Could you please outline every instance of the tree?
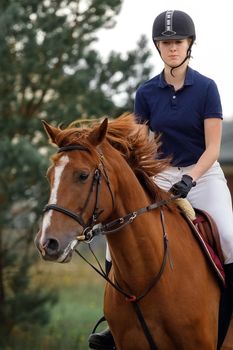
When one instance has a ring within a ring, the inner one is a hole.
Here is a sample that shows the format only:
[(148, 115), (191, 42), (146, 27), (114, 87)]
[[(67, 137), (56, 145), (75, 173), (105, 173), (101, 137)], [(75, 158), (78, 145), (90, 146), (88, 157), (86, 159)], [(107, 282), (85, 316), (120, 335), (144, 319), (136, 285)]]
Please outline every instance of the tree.
[(34, 261), (33, 232), (47, 194), (44, 176), (45, 170), (48, 166), (46, 141), (41, 132), (41, 119), (52, 121), (67, 123), (79, 118), (93, 118), (105, 115), (115, 117), (123, 111), (132, 110), (134, 92), (139, 82), (147, 79), (151, 70), (148, 60), (150, 55), (145, 38), (141, 38), (136, 49), (129, 51), (125, 57), (113, 51), (105, 61), (94, 47), (99, 29), (114, 27), (115, 17), (120, 11), (123, 0), (3, 0), (0, 3), (0, 160), (1, 167), (0, 179), (0, 338), (4, 339), (4, 334), (9, 334), (15, 325), (31, 324), (27, 309), (31, 309), (31, 315), (36, 315), (35, 319), (42, 323), (47, 319), (46, 306), (55, 300), (54, 294), (31, 289), (29, 269)]

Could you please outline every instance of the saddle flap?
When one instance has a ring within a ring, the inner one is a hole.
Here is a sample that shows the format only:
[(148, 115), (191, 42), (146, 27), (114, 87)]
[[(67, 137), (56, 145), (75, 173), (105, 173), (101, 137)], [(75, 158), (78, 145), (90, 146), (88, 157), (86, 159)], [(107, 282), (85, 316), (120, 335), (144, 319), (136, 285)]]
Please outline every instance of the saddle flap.
[(224, 264), (224, 259), (221, 247), (218, 229), (215, 222), (211, 216), (206, 212), (202, 210), (195, 208), (196, 217), (193, 221), (194, 225), (198, 227), (197, 228), (201, 234), (206, 243), (210, 245), (218, 256), (222, 264)]
[(221, 284), (221, 286), (225, 286), (225, 275), (223, 266), (224, 262), (223, 255), (220, 243), (219, 235), (217, 227), (214, 221), (209, 214), (199, 209), (195, 209), (196, 218), (191, 218), (187, 216), (185, 212), (181, 210), (182, 215), (189, 224), (192, 230), (192, 233), (199, 243), (201, 248), (203, 251), (215, 274), (218, 278), (218, 280)]

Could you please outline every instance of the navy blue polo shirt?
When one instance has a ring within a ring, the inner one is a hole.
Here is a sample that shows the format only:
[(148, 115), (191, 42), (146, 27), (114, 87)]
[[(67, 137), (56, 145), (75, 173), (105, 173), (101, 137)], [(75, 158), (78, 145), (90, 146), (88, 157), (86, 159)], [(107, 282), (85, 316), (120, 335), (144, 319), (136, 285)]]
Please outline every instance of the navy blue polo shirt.
[(218, 89), (214, 81), (202, 75), (198, 72), (188, 67), (183, 87), (175, 92), (173, 86), (167, 84), (164, 78), (163, 72), (140, 86), (136, 93), (134, 113), (140, 123), (147, 121), (151, 130), (161, 135), (160, 159), (172, 155), (172, 166), (188, 166), (196, 163), (205, 149), (204, 123), (204, 119), (209, 118), (222, 118), (222, 108)]

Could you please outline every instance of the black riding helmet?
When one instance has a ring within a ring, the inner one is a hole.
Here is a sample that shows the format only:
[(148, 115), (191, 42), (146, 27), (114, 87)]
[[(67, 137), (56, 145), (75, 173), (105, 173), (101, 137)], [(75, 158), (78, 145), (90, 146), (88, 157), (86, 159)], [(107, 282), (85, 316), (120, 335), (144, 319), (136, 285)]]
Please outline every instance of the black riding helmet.
[(191, 38), (191, 43), (187, 51), (187, 55), (184, 61), (178, 66), (172, 68), (176, 68), (182, 65), (191, 55), (191, 49), (194, 42), (196, 38), (195, 28), (194, 23), (192, 19), (189, 15), (182, 11), (174, 10), (165, 11), (157, 16), (154, 21), (152, 31), (152, 39), (157, 49), (160, 53), (157, 43), (158, 41), (177, 40), (181, 40), (187, 38)]

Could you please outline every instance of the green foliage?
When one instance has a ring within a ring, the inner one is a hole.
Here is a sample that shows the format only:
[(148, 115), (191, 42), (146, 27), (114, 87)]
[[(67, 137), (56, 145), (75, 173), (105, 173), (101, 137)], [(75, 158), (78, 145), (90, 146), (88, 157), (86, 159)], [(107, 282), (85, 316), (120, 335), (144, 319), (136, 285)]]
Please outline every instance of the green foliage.
[[(121, 0), (59, 1), (46, 0), (42, 1), (15, 1), (11, 0), (1, 8), (0, 35), (1, 44), (0, 51), (1, 55), (0, 62), (1, 73), (0, 80), (0, 94), (3, 100), (0, 106), (0, 113), (5, 118), (0, 121), (0, 129), (4, 128), (12, 135), (12, 122), (14, 122), (14, 130), (24, 134), (41, 128), (37, 121), (41, 118), (45, 118), (49, 120), (64, 120), (71, 121), (84, 115), (89, 117), (107, 115), (116, 116), (119, 112), (113, 98), (122, 93), (126, 93), (122, 107), (132, 108), (132, 92), (138, 84), (148, 73), (148, 68), (147, 60), (150, 54), (146, 48), (145, 39), (141, 40), (137, 49), (128, 53), (125, 58), (113, 52), (105, 63), (93, 46), (99, 28), (114, 26), (114, 17), (120, 10)], [(129, 97), (127, 94), (130, 89), (130, 93)]]
[(112, 51), (104, 60), (94, 47), (99, 29), (114, 27), (115, 17), (121, 9), (122, 0), (6, 0), (1, 0), (0, 5), (0, 164), (1, 169), (0, 174), (0, 344), (6, 342), (6, 335), (10, 334), (15, 327), (25, 328), (48, 322), (49, 318), (48, 307), (56, 302), (56, 295), (52, 290), (44, 292), (41, 286), (33, 287), (30, 282), (32, 265), (35, 260), (35, 249), (33, 243), (37, 222), (48, 193), (48, 186), (44, 176), (48, 165), (48, 153), (47, 141), (42, 132), (41, 119), (58, 124), (62, 122), (67, 124), (78, 118), (94, 118), (105, 115), (116, 117), (123, 111), (132, 110), (134, 93), (139, 83), (148, 78), (151, 69), (148, 63), (149, 53), (146, 40), (142, 37), (138, 43), (138, 47), (124, 55)]
[[(24, 327), (15, 326), (8, 340), (7, 345), (0, 350), (61, 350), (65, 349), (70, 350), (87, 350), (87, 339), (93, 328), (96, 322), (102, 315), (102, 303), (105, 281), (86, 265), (80, 258), (75, 256), (73, 261), (68, 265), (47, 264), (41, 261), (36, 265), (37, 274), (32, 277), (33, 286), (39, 283), (44, 285), (45, 292), (53, 286), (57, 291), (59, 295), (59, 303), (57, 303), (50, 308), (50, 317), (51, 321), (49, 324), (39, 325), (32, 321), (30, 324), (24, 324)], [(107, 326), (104, 322), (102, 326), (99, 326), (98, 331)], [(104, 256), (104, 250), (101, 248), (101, 255)], [(100, 258), (99, 250), (97, 253)], [(86, 251), (82, 252), (86, 255)]]

